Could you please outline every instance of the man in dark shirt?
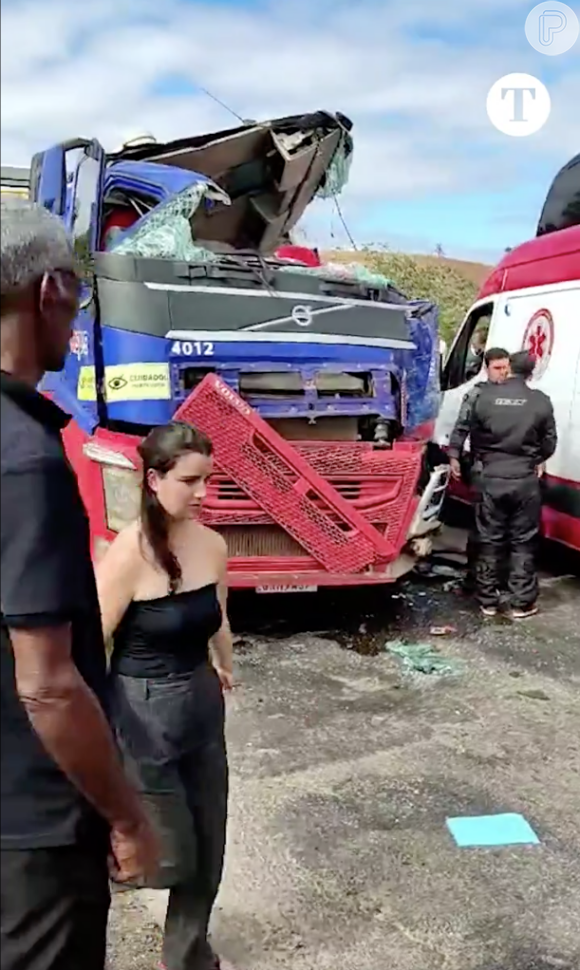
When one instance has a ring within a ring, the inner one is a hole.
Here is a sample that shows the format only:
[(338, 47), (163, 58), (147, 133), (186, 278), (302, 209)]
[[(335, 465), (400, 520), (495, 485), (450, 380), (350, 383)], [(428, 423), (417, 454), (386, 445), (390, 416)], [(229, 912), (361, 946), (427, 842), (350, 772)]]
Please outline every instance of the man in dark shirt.
[[(506, 380), (510, 373), (510, 355), (504, 348), (492, 347), (484, 355), (487, 379), (474, 384), (464, 396), (455, 426), (451, 435), (448, 451), (452, 476), (457, 480), (463, 479), (472, 488), (474, 504), (477, 505), (478, 491), (478, 476), (473, 471), (472, 455), (462, 463), (460, 459), (465, 441), (469, 433), (472, 410), (481, 390), (488, 382), (499, 384)], [(469, 532), (466, 551), (467, 559), (467, 570), (463, 586), (465, 591), (473, 593), (476, 583), (475, 572), (479, 545), (477, 528), (473, 527)]]
[(484, 355), (488, 332), (488, 327), (479, 327), (475, 332), (472, 339), (472, 343), (469, 349), (466, 365), (465, 377), (469, 380), (476, 376), (481, 372), (484, 362)]
[(104, 970), (109, 897), (107, 860), (110, 853), (118, 879), (134, 879), (155, 864), (156, 845), (137, 798), (122, 772), (105, 714), (105, 654), (89, 542), (88, 524), (75, 476), (64, 455), (61, 434), (69, 416), (35, 390), (45, 370), (62, 370), (78, 305), (78, 284), (71, 247), (61, 222), (43, 209), (29, 205), (2, 212), (1, 229), (1, 611), (1, 949), (3, 970)]
[(533, 376), (534, 360), (525, 352), (511, 355), (510, 362), (512, 376), (501, 385), (483, 384), (472, 408), (469, 425), (456, 435), (454, 442), (455, 453), (459, 455), (469, 433), (475, 470), (479, 476), (481, 494), (475, 510), (480, 547), (477, 565), (477, 588), (482, 611), (487, 617), (497, 615), (502, 566), (506, 569), (512, 619), (524, 619), (537, 613), (538, 586), (535, 557), (541, 512), (540, 479), (545, 462), (554, 454), (558, 442), (553, 409), (550, 399), (541, 390), (529, 388), (527, 381)]

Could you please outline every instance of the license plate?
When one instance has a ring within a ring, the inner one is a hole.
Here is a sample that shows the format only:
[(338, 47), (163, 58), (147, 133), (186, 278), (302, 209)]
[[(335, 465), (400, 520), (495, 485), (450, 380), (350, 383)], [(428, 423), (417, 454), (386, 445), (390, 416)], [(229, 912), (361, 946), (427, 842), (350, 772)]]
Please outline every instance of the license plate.
[(287, 593), (313, 593), (317, 592), (318, 588), (317, 586), (297, 585), (274, 585), (270, 586), (258, 586), (255, 592), (264, 594)]

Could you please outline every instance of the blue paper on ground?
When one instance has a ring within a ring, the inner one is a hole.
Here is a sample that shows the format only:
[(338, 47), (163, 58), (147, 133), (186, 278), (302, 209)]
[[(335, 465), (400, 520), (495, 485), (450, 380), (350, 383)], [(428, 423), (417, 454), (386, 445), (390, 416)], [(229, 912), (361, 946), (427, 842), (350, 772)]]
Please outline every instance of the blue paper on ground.
[(533, 829), (522, 815), (509, 813), (483, 816), (448, 818), (446, 824), (456, 843), (460, 847), (471, 847), (480, 846), (484, 847), (503, 846), (517, 844), (539, 844), (539, 839)]

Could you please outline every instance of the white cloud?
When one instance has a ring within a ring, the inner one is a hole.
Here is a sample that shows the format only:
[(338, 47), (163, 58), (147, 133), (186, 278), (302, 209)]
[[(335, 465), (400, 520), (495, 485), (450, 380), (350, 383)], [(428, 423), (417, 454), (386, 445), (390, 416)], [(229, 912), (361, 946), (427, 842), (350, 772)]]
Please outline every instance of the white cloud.
[[(257, 7), (164, 0), (164, 5), (145, 0), (3, 0), (1, 40), (2, 161), (6, 164), (27, 164), (33, 152), (59, 140), (79, 135), (100, 138), (108, 149), (116, 147), (129, 133), (148, 129), (161, 139), (227, 127), (234, 119), (202, 93), (166, 97), (154, 92), (160, 81), (175, 75), (209, 89), (244, 117), (265, 117), (326, 107), (349, 114), (354, 120), (355, 159), (344, 203), (356, 219), (358, 211), (386, 200), (494, 186), (530, 176), (534, 160), (553, 171), (577, 149), (572, 123), (580, 93), (580, 74), (569, 57), (551, 86), (554, 114), (543, 132), (531, 139), (509, 139), (492, 129), (485, 112), (486, 91), (499, 76), (514, 70), (538, 73), (538, 58), (522, 36), (527, 0), (448, 1), (447, 6), (426, 0), (411, 0), (403, 5), (366, 0), (355, 3), (337, 0), (281, 0)], [(482, 23), (478, 41), (468, 47), (425, 37), (427, 25), (440, 32)], [(491, 32), (500, 17), (511, 46), (502, 48)]]

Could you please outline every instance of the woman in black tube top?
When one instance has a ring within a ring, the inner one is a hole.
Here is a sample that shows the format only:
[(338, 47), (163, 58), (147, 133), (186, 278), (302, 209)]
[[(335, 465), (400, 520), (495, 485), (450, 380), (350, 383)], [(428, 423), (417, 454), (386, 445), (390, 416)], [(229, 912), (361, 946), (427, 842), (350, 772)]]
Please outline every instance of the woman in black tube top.
[(144, 467), (140, 520), (119, 535), (98, 566), (98, 584), (105, 635), (114, 637), (111, 665), (112, 709), (121, 753), (159, 832), (162, 846), (162, 863), (157, 886), (170, 889), (163, 950), (164, 968), (171, 970), (226, 970), (208, 943), (208, 923), (222, 876), (226, 823), (228, 775), (224, 731), (224, 691), (232, 688), (232, 640), (226, 613), (226, 545), (221, 537), (198, 521), (212, 466), (210, 439), (186, 423), (174, 422), (153, 430), (139, 448)]

